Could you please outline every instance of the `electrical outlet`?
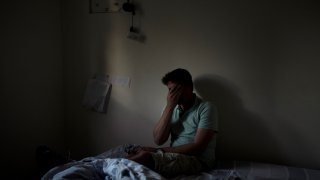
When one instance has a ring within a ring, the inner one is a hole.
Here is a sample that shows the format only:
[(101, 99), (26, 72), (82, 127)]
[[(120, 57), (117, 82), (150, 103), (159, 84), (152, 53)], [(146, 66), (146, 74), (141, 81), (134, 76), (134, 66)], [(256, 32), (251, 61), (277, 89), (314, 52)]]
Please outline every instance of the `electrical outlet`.
[(93, 13), (106, 13), (115, 12), (119, 12), (121, 8), (121, 0), (90, 0), (90, 12)]

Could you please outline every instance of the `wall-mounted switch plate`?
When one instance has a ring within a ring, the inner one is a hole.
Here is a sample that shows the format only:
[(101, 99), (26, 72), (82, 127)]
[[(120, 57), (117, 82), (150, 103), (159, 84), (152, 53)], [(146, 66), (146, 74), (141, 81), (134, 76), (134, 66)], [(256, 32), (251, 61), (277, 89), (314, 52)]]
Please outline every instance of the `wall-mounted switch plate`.
[(103, 13), (118, 12), (120, 11), (122, 4), (121, 5), (121, 0), (90, 0), (90, 13)]

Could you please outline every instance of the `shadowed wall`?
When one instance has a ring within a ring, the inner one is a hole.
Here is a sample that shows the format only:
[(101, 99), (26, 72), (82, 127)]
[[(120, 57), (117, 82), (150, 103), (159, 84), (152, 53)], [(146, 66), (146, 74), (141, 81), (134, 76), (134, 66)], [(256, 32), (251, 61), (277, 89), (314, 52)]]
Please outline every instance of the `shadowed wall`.
[[(152, 138), (152, 128), (158, 119), (165, 104), (167, 89), (160, 82), (161, 77), (167, 72), (178, 67), (187, 68), (194, 76), (197, 94), (217, 102), (220, 118), (220, 131), (218, 141), (218, 157), (222, 159), (230, 159), (257, 160), (294, 165), (320, 168), (319, 122), (320, 86), (317, 78), (320, 74), (318, 70), (320, 54), (319, 47), (320, 38), (318, 33), (320, 29), (319, 14), (314, 3), (298, 1), (190, 1), (159, 1), (139, 0), (135, 1), (140, 9), (135, 17), (135, 24), (147, 38), (144, 43), (125, 38), (130, 26), (130, 15), (125, 13), (97, 14), (89, 14), (87, 1), (63, 1), (63, 21), (64, 51), (66, 115), (68, 145), (74, 154), (79, 157), (100, 152), (119, 144), (128, 143), (140, 143), (146, 145), (154, 145)], [(80, 106), (87, 80), (96, 72), (128, 76), (133, 80), (129, 89), (114, 85), (107, 115), (87, 111)]]

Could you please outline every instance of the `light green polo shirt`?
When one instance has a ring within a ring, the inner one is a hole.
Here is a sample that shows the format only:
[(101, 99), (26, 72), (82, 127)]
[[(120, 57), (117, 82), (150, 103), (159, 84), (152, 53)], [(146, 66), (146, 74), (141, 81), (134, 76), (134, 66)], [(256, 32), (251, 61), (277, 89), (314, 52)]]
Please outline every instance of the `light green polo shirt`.
[[(207, 129), (211, 129), (218, 132), (218, 124), (217, 111), (215, 107), (212, 103), (204, 101), (198, 97), (196, 97), (194, 105), (180, 117), (180, 111), (179, 106), (176, 106), (173, 112), (171, 123), (171, 146), (173, 147), (182, 145), (194, 142), (194, 139), (198, 128)], [(216, 133), (208, 145), (205, 151), (201, 154), (196, 157), (205, 163), (210, 167), (212, 167), (215, 159)]]

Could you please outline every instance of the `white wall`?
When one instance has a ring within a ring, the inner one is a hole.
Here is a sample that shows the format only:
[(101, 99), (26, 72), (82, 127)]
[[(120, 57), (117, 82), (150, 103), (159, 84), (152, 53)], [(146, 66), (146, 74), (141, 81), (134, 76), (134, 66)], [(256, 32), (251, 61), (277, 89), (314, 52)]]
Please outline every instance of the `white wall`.
[[(197, 93), (207, 99), (214, 100), (218, 106), (220, 117), (220, 129), (218, 145), (218, 158), (225, 159), (257, 160), (301, 166), (320, 168), (319, 122), (320, 94), (320, 84), (317, 78), (320, 74), (317, 69), (320, 65), (319, 58), (320, 29), (319, 16), (315, 4), (305, 2), (233, 1), (189, 1), (165, 1), (135, 0), (139, 5), (138, 14), (135, 19), (136, 24), (146, 36), (146, 41), (142, 43), (126, 39), (130, 24), (130, 16), (124, 12), (111, 14), (90, 14), (87, 0), (63, 0), (63, 56), (64, 60), (65, 114), (67, 133), (67, 145), (76, 158), (95, 154), (124, 143), (137, 143), (147, 145), (153, 145), (151, 132), (154, 124), (158, 119), (165, 103), (166, 89), (160, 82), (161, 77), (167, 72), (178, 67), (189, 69), (194, 77)], [(80, 107), (87, 81), (95, 72), (127, 76), (133, 79), (130, 89), (114, 86), (107, 114), (95, 113)]]
[(35, 179), (37, 171), (35, 159), (35, 151), (37, 146), (45, 144), (58, 150), (62, 150), (64, 141), (63, 136), (63, 113), (62, 68), (61, 39), (60, 2), (57, 0), (46, 0), (48, 1), (37, 0), (27, 1), (19, 0), (17, 1), (5, 1), (1, 2), (1, 28), (0, 32), (1, 36), (0, 71), (1, 85), (0, 92), (1, 146), (1, 172), (0, 179)]

